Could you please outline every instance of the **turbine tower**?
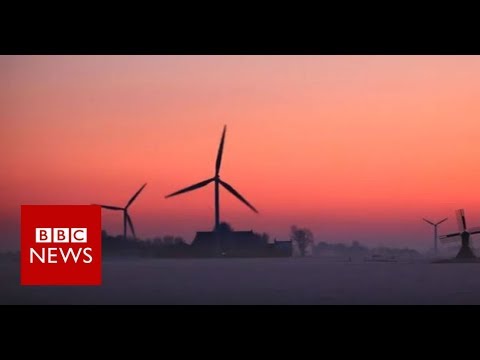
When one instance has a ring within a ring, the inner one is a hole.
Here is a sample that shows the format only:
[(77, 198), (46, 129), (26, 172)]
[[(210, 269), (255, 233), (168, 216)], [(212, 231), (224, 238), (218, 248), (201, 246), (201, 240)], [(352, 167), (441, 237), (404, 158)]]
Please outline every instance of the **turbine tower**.
[(470, 246), (470, 236), (475, 234), (479, 234), (480, 230), (478, 227), (467, 230), (465, 214), (464, 209), (460, 209), (456, 211), (457, 221), (460, 232), (439, 236), (443, 243), (447, 243), (456, 241), (460, 240), (458, 238), (460, 235), (461, 241), (461, 246), (460, 250), (455, 258), (466, 259), (476, 258)]
[[(127, 221), (134, 239), (135, 241), (136, 239), (135, 231), (134, 229), (132, 221), (129, 214), (128, 213), (128, 209), (142, 191), (148, 183), (145, 183), (130, 199), (127, 203), (125, 207), (121, 207), (106, 205), (100, 205), (102, 208), (112, 210), (119, 211), (123, 211), (123, 221), (124, 233), (123, 231), (124, 240), (126, 240), (127, 236)], [(99, 204), (94, 204), (97, 205)]]
[(424, 218), (423, 219), (423, 220), (434, 227), (434, 251), (436, 255), (437, 253), (437, 229), (438, 225), (439, 225), (447, 220), (449, 218), (444, 218), (444, 219), (436, 223), (435, 223)]
[(216, 231), (219, 229), (220, 221), (220, 210), (219, 191), (220, 185), (222, 186), (252, 210), (256, 213), (258, 213), (257, 209), (252, 205), (237, 191), (230, 185), (224, 181), (220, 179), (220, 172), (223, 152), (225, 139), (226, 129), (225, 125), (223, 131), (221, 138), (220, 144), (218, 150), (215, 167), (215, 173), (214, 177), (208, 179), (195, 184), (165, 196), (165, 198), (171, 197), (197, 189), (205, 186), (214, 181), (214, 196), (215, 218), (214, 230)]

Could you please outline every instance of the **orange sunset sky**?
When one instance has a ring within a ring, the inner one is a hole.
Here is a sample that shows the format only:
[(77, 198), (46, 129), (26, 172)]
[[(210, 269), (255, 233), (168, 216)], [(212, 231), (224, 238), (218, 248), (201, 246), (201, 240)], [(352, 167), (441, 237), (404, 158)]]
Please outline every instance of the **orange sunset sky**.
[[(468, 226), (480, 226), (480, 56), (0, 56), (0, 141), (1, 159), (0, 248), (19, 248), (20, 204), (87, 204), (95, 202), (122, 206), (145, 181), (148, 185), (129, 210), (140, 238), (175, 234), (191, 242), (196, 230), (210, 230), (213, 226), (213, 185), (169, 199), (163, 199), (166, 194), (213, 176), (216, 153), (223, 125), (228, 126), (221, 175), (260, 211), (256, 215), (226, 191), (221, 191), (221, 219), (230, 222), (235, 229), (265, 232), (279, 239), (287, 239), (290, 224), (310, 227), (317, 241), (346, 242), (357, 240), (368, 245), (405, 246), (427, 249), (432, 246), (432, 229), (420, 220), (423, 216), (436, 221), (447, 216), (451, 219), (440, 227), (440, 233), (457, 230), (454, 209), (465, 208)], [(110, 234), (122, 233), (122, 214), (103, 210), (103, 226)]]

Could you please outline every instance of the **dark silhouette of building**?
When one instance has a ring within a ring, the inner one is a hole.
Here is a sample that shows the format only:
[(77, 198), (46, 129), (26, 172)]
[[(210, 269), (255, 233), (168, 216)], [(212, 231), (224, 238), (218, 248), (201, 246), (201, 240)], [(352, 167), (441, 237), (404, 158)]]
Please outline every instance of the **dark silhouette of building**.
[(292, 245), (291, 241), (276, 241), (269, 243), (267, 234), (259, 234), (252, 231), (234, 231), (228, 223), (221, 223), (217, 231), (213, 231), (197, 232), (193, 242), (189, 245), (182, 238), (171, 236), (158, 237), (154, 239), (138, 240), (140, 239), (126, 239), (121, 236), (109, 236), (106, 231), (102, 231), (103, 254), (106, 256), (130, 256), (153, 257), (262, 257), (287, 257), (292, 256)]
[(278, 241), (275, 239), (273, 244), (272, 245), (272, 256), (279, 257), (291, 257), (293, 253), (293, 245), (291, 240), (285, 241)]
[(204, 232), (197, 232), (191, 246), (192, 255), (200, 257), (288, 257), (292, 255), (292, 250), (291, 241), (276, 241), (272, 244), (268, 242), (266, 238), (251, 231), (208, 231)]

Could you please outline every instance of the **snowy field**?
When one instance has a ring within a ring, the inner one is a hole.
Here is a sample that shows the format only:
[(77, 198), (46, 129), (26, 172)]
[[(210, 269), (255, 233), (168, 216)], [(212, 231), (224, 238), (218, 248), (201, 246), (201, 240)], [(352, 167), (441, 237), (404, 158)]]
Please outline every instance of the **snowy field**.
[(273, 258), (269, 259), (127, 259), (104, 260), (103, 268), (103, 285), (98, 287), (23, 287), (19, 285), (19, 263), (4, 261), (0, 263), (0, 304), (480, 304), (480, 264), (432, 264), (425, 261), (398, 263), (367, 263), (362, 261), (347, 263), (333, 262), (318, 258)]

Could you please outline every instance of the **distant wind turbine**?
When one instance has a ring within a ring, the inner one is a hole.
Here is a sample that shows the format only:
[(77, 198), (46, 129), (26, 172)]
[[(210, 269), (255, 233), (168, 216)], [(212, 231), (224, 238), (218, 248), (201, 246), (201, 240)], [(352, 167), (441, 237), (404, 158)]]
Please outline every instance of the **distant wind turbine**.
[(449, 218), (444, 218), (444, 219), (436, 223), (435, 223), (424, 218), (423, 219), (423, 220), (434, 227), (434, 250), (436, 255), (437, 253), (437, 240), (438, 238), (437, 233), (437, 229), (438, 225), (439, 225), (447, 220)]
[[(125, 207), (121, 207), (106, 205), (98, 205), (105, 209), (120, 211), (123, 211), (124, 235), (123, 234), (125, 241), (127, 237), (127, 221), (134, 239), (136, 239), (136, 237), (134, 227), (131, 219), (129, 214), (128, 213), (128, 209), (142, 191), (148, 183), (145, 183), (130, 199), (127, 203)], [(94, 204), (97, 205), (99, 204)]]
[(226, 125), (224, 127), (219, 147), (216, 160), (215, 173), (214, 177), (208, 179), (195, 184), (165, 196), (165, 198), (171, 197), (197, 189), (205, 186), (214, 181), (215, 187), (215, 194), (214, 198), (215, 210), (215, 225), (214, 229), (216, 232), (219, 228), (220, 222), (219, 186), (221, 185), (232, 194), (236, 197), (253, 211), (258, 213), (257, 209), (252, 205), (237, 191), (230, 185), (224, 181), (220, 179), (220, 171), (222, 158), (225, 139), (226, 129)]

